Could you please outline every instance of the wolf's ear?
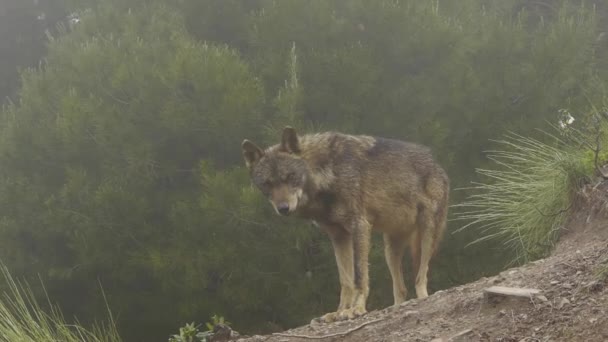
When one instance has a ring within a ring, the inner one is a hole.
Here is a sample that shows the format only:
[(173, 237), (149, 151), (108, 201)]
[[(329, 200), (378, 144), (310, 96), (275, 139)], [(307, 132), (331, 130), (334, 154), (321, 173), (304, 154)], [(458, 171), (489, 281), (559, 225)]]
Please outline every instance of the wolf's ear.
[(249, 140), (245, 139), (242, 143), (242, 151), (244, 159), (247, 167), (250, 168), (261, 159), (264, 154), (263, 150)]
[(283, 131), (281, 146), (281, 149), (286, 152), (291, 153), (298, 154), (300, 151), (299, 140), (295, 129), (289, 126), (286, 126)]

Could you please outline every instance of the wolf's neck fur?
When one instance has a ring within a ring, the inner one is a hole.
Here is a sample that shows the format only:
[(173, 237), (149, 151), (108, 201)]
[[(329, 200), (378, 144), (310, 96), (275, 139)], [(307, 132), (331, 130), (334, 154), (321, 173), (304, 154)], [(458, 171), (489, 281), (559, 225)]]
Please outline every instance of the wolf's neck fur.
[(332, 206), (331, 200), (334, 196), (329, 183), (326, 187), (320, 187), (313, 179), (309, 179), (303, 189), (303, 194), (302, 203), (298, 205), (297, 215), (305, 219), (310, 219), (322, 222), (327, 221), (327, 218)]
[(331, 206), (330, 201), (333, 186), (336, 180), (336, 176), (334, 167), (334, 160), (337, 156), (336, 146), (347, 137), (337, 133), (330, 132), (299, 136), (299, 145), (301, 151), (298, 156), (306, 162), (308, 169), (308, 175), (306, 183), (303, 189), (303, 196), (305, 196), (301, 207), (298, 211), (301, 217), (315, 220), (324, 221)]

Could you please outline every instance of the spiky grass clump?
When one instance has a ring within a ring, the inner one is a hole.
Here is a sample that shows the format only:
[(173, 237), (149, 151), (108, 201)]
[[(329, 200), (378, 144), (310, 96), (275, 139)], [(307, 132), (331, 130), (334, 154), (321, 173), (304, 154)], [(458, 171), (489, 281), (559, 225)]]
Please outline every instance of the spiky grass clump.
[(555, 144), (550, 145), (534, 139), (511, 133), (503, 140), (497, 141), (504, 149), (489, 152), (489, 158), (497, 165), (496, 169), (477, 169), (478, 174), (489, 181), (484, 183), (474, 183), (474, 186), (466, 189), (473, 192), (464, 203), (457, 205), (456, 220), (469, 221), (461, 230), (470, 227), (477, 227), (482, 231), (481, 237), (470, 244), (490, 239), (500, 239), (517, 253), (515, 263), (524, 262), (544, 256), (553, 246), (557, 238), (557, 233), (572, 205), (573, 195), (577, 188), (578, 180), (590, 172), (583, 159), (583, 153), (579, 150), (555, 137)]
[(121, 342), (120, 338), (112, 319), (109, 326), (95, 326), (92, 330), (88, 330), (79, 325), (66, 323), (60, 311), (51, 305), (50, 313), (45, 312), (38, 303), (30, 288), (15, 281), (5, 266), (0, 264), (1, 273), (5, 281), (6, 290), (0, 300), (0, 342), (53, 342), (57, 341), (66, 342)]

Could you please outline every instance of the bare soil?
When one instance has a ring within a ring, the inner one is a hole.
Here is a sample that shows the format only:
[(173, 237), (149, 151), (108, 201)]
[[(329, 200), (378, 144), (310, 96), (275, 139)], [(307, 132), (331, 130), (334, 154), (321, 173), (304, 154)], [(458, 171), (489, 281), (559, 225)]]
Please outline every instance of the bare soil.
[[(237, 340), (243, 342), (266, 341), (272, 342), (323, 341), (434, 341), (500, 341), (504, 342), (541, 341), (608, 341), (608, 275), (600, 275), (601, 270), (608, 270), (608, 182), (603, 182), (582, 191), (579, 202), (564, 227), (562, 236), (551, 257), (532, 262), (524, 266), (506, 270), (490, 278), (484, 278), (472, 283), (437, 292), (422, 300), (412, 299), (399, 306), (370, 312), (354, 320), (329, 324), (307, 325), (272, 335), (243, 337)], [(494, 296), (484, 296), (484, 290), (492, 286), (538, 289), (540, 294), (525, 298)]]

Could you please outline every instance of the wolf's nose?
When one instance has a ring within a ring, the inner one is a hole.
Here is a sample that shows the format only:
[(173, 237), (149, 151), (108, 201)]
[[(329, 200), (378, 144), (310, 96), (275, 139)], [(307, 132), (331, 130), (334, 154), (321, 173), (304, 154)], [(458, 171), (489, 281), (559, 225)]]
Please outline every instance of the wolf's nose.
[(277, 205), (277, 211), (282, 215), (287, 215), (289, 212), (289, 204), (285, 203), (282, 203)]

